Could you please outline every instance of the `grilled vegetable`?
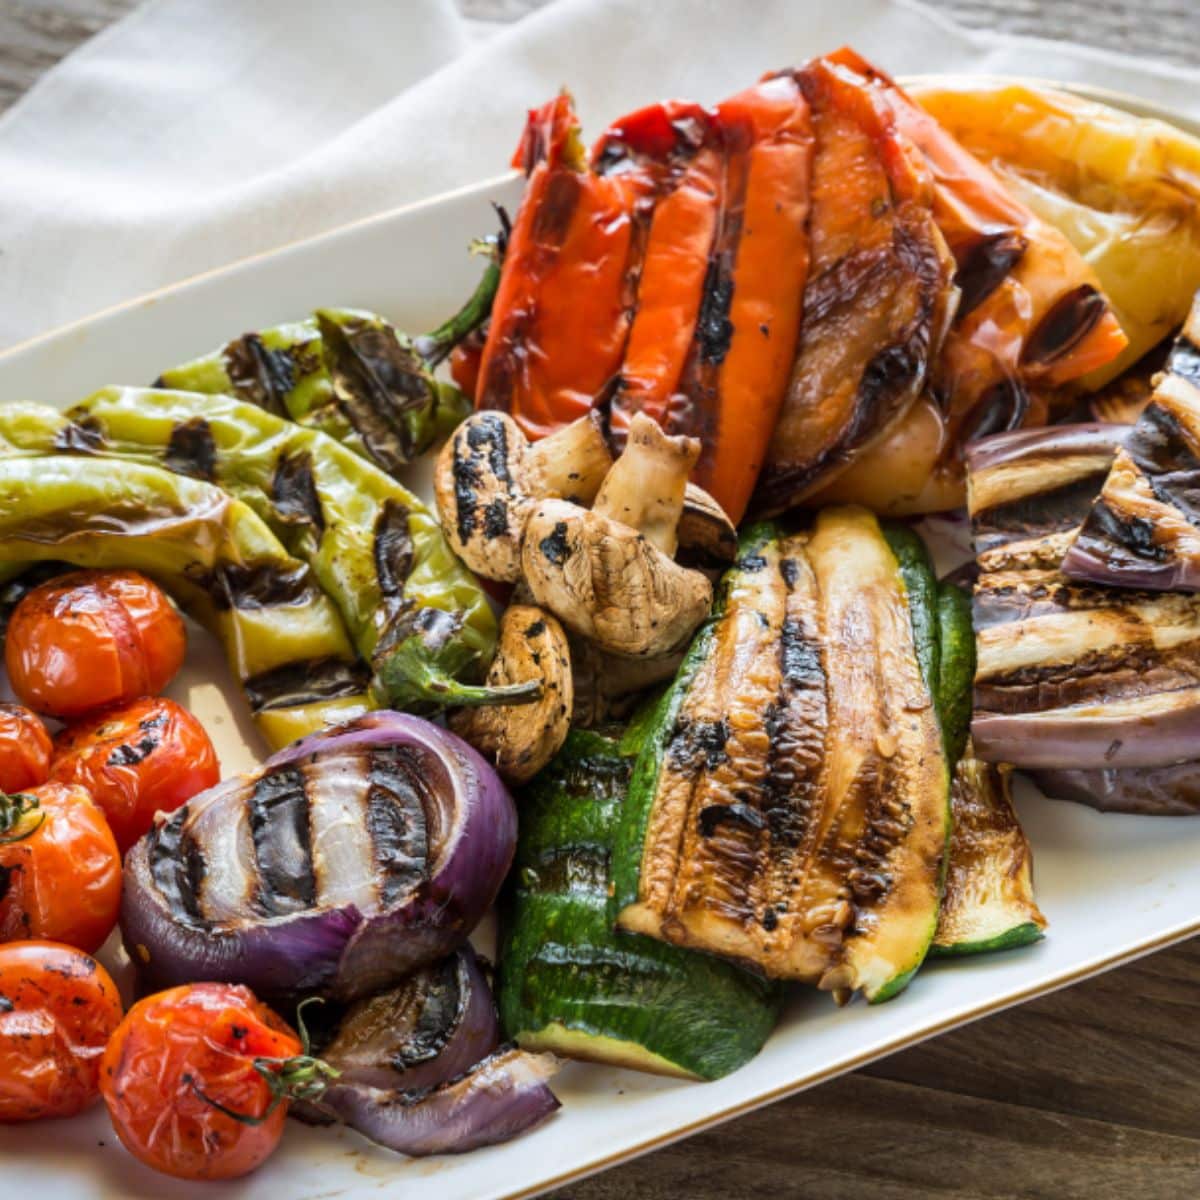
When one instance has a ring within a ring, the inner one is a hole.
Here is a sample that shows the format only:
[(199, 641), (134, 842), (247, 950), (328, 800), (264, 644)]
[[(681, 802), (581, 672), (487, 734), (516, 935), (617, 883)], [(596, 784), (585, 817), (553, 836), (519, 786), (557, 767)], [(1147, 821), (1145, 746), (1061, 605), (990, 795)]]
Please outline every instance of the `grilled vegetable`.
[(587, 414), (592, 402), (619, 369), (630, 323), (629, 272), (636, 259), (629, 191), (621, 180), (588, 172), (571, 97), (565, 92), (531, 114), (513, 165), (523, 167), (529, 180), (508, 243), (488, 330), (475, 400), (477, 408), (507, 411), (529, 438), (537, 439)]
[(243, 335), (209, 355), (163, 372), (155, 387), (232, 396), (334, 438), (390, 475), (402, 469), (466, 414), (470, 402), (454, 386), (435, 379), (432, 370), (458, 342), (487, 317), (499, 278), (499, 267), (492, 262), (466, 307), (432, 334), (413, 340), (376, 314), (346, 309), (321, 309), (311, 319)]
[(0, 793), (13, 793), (44, 783), (48, 777), (52, 743), (48, 732), (36, 714), (16, 704), (0, 703)]
[(130, 703), (106, 708), (66, 727), (56, 737), (50, 775), (57, 781), (82, 786), (104, 813), (123, 855), (149, 829), (157, 813), (171, 813), (198, 793), (216, 784), (221, 774), (213, 745), (198, 719), (171, 699), (145, 696)]
[(1009, 195), (1068, 238), (1096, 276), (1130, 343), (1123, 353), (1082, 380), (1089, 391), (1122, 371), (1182, 323), (1200, 278), (1200, 142), (1175, 127), (1056, 90), (1007, 80), (941, 78), (920, 83), (913, 95), (949, 135), (988, 165)]
[(982, 572), (1035, 568), (1056, 570), (1100, 491), (1115, 456), (1128, 431), (1127, 426), (1084, 424), (1017, 431), (980, 440), (968, 452), (968, 505), (977, 560)]
[(629, 717), (641, 694), (674, 678), (684, 656), (683, 650), (647, 659), (631, 659), (599, 649), (585, 638), (569, 638), (574, 698), (573, 727), (592, 729)]
[(244, 987), (202, 981), (143, 998), (131, 1008), (107, 1044), (101, 1066), (101, 1090), (114, 1128), (126, 1149), (147, 1167), (187, 1180), (223, 1180), (241, 1177), (261, 1165), (278, 1147), (290, 1099), (322, 1090), (328, 1068), (308, 1055), (306, 1041)]
[[(1149, 403), (1130, 430), (1116, 456), (1101, 491), (1062, 563), (1063, 573), (1073, 578), (1117, 586), (1163, 590), (1200, 590), (1200, 506), (1196, 500), (1200, 483), (1200, 359), (1186, 329), (1168, 357), (1166, 372), (1157, 380)], [(1196, 306), (1196, 323), (1200, 323), (1200, 298)]]
[(0, 457), (0, 562), (68, 561), (77, 566), (142, 570), (168, 588), (191, 615), (216, 634), (249, 703), (255, 722), (270, 746), (281, 746), (337, 717), (362, 710), (368, 702), (365, 681), (337, 610), (317, 587), (307, 565), (290, 556), (251, 509), (212, 486), (130, 461), (117, 472), (87, 458), (50, 455), (24, 458)]
[(511, 883), (504, 908), (498, 994), (504, 1031), (524, 1047), (669, 1075), (713, 1080), (739, 1068), (759, 1051), (776, 1022), (782, 997), (779, 988), (730, 964), (637, 935), (613, 932), (607, 913), (612, 843), (628, 787), (637, 737), (618, 742), (596, 734), (574, 731), (557, 757), (525, 790), (521, 799), (521, 834)]
[(512, 856), (517, 824), (511, 799), (491, 767), (456, 736), (415, 717), (381, 711), (298, 742), (251, 773), (226, 780), (157, 824), (126, 858), (122, 929), (129, 955), (152, 987), (200, 977), (243, 982), (263, 995), (286, 999), (313, 992), (348, 1000), (391, 984), (412, 970), (460, 946), (496, 896)]
[(121, 889), (121, 856), (104, 814), (83, 787), (48, 781), (28, 791), (11, 795), (0, 791), (0, 942), (32, 938), (64, 943), (92, 954), (102, 946), (117, 921)]
[(501, 1037), (495, 1004), (476, 955), (468, 943), (450, 956), (416, 970), (391, 988), (360, 999), (338, 1015), (329, 1034), (316, 1040), (321, 1059), (338, 1072), (337, 1079), (323, 1093), (320, 1106), (302, 1106), (302, 1117), (319, 1122), (336, 1113), (339, 1087), (361, 1086), (400, 1091), (434, 1087), (463, 1074), (498, 1048)]
[(1061, 572), (1063, 557), (1090, 511), (1128, 429), (1120, 426), (1082, 425), (1024, 431), (983, 440), (970, 453), (970, 506), (980, 574), (972, 599), (978, 656), (972, 731), (978, 758), (1039, 770), (1120, 770), (1127, 767), (1162, 767), (1194, 759), (1189, 740), (1200, 727), (1200, 691), (1194, 686), (1200, 651), (1200, 599), (1189, 595), (1141, 592), (1072, 581)]
[(728, 515), (712, 496), (696, 485), (688, 483), (684, 492), (683, 505), (676, 531), (677, 542), (676, 559), (682, 565), (709, 572), (720, 573), (736, 560), (738, 538), (736, 528)]
[(818, 492), (901, 420), (922, 391), (954, 308), (953, 261), (932, 216), (933, 181), (898, 130), (891, 111), (865, 78), (826, 60), (814, 60), (796, 75), (812, 110), (816, 142), (809, 227), (812, 261), (803, 304), (804, 319), (790, 385), (752, 505), (761, 513), (779, 512)]
[(506, 1046), (489, 1056), (461, 1076), (426, 1090), (399, 1091), (359, 1086), (339, 1091), (338, 1108), (340, 1118), (375, 1142), (414, 1157), (462, 1152), (506, 1141), (542, 1122), (561, 1106), (546, 1082), (558, 1069), (557, 1061), (549, 1054), (532, 1054)]
[(1039, 789), (1052, 798), (1085, 804), (1102, 812), (1123, 812), (1154, 816), (1185, 816), (1200, 813), (1200, 762), (1194, 760), (1162, 767), (1040, 770), (1028, 772)]
[(961, 955), (1016, 948), (1041, 939), (1047, 922), (1033, 899), (1031, 850), (1012, 805), (1009, 789), (1010, 769), (982, 763), (968, 750), (956, 767), (951, 796), (953, 823), (945, 888), (931, 955)]
[(953, 582), (943, 581), (938, 585), (936, 600), (939, 647), (939, 679), (934, 694), (942, 729), (948, 763), (952, 771), (964, 753), (972, 717), (972, 686), (976, 668), (975, 640), (970, 596)]
[[(814, 135), (807, 103), (795, 81), (785, 74), (764, 80), (719, 104), (707, 120), (683, 126), (685, 142), (693, 129), (701, 129), (701, 147), (691, 160), (699, 180), (670, 178), (656, 207), (638, 290), (638, 307), (620, 377), (634, 380), (633, 389), (619, 387), (612, 412), (617, 429), (624, 428), (623, 416), (647, 407), (670, 433), (698, 438), (702, 447), (695, 478), (736, 521), (741, 519), (769, 446), (794, 356), (810, 253), (805, 230), (809, 209)], [(700, 197), (682, 191), (691, 181), (699, 185)], [(625, 124), (625, 141), (632, 141), (631, 122)], [(641, 383), (648, 375), (652, 380), (649, 396)]]
[(601, 648), (630, 657), (655, 658), (682, 647), (708, 612), (712, 596), (711, 584), (702, 573), (679, 566), (628, 525), (561, 500), (540, 502), (528, 519), (522, 551), (522, 573), (537, 603), (557, 616), (570, 630), (597, 643)]
[(538, 684), (538, 698), (526, 704), (492, 706), (459, 710), (451, 715), (450, 726), (493, 763), (503, 778), (511, 783), (523, 783), (542, 769), (559, 750), (570, 728), (574, 706), (573, 681), (567, 637), (557, 619), (536, 607), (513, 603), (503, 615), (497, 652), (488, 675), (487, 686), (497, 688), (526, 683)]
[(180, 669), (186, 650), (186, 636), (182, 620), (164, 593), (148, 578), (132, 571), (70, 573), (36, 587), (14, 609), (5, 643), (5, 661), (13, 690), (39, 712), (67, 720), (105, 706), (160, 693)]
[[(938, 400), (926, 395), (899, 424), (819, 498), (824, 501), (856, 499), (881, 511), (899, 514), (938, 511), (961, 505), (964, 484), (962, 450), (970, 440), (1016, 427), (1044, 423), (1056, 389), (1084, 377), (1093, 384), (1102, 369), (1117, 373), (1126, 362), (1127, 339), (1107, 300), (1088, 253), (1085, 258), (1062, 233), (1007, 188), (1008, 180), (974, 157), (889, 78), (847, 48), (829, 57), (867, 79), (894, 114), (900, 132), (919, 148), (933, 176), (933, 214), (957, 262), (955, 281), (963, 293), (955, 322), (949, 331), (931, 381)], [(963, 123), (952, 118), (949, 128), (962, 134)], [(937, 91), (920, 90), (922, 102)]]
[(531, 437), (541, 436), (581, 415), (593, 401), (604, 399), (618, 446), (637, 412), (645, 412), (672, 432), (704, 441), (696, 478), (736, 520), (741, 516), (767, 446), (794, 352), (808, 254), (805, 234), (812, 141), (807, 106), (792, 78), (771, 78), (709, 110), (683, 103), (650, 106), (615, 123), (599, 140), (587, 171), (569, 98), (562, 97), (533, 114), (519, 156), (531, 176), (506, 256), (476, 397), (479, 407), (508, 410)]
[(98, 1096), (100, 1057), (109, 1038), (121, 1021), (121, 1000), (115, 984), (102, 965), (78, 950), (54, 943), (21, 941), (0, 944), (0, 1101), (0, 1124), (54, 1117), (71, 1117), (88, 1108)]
[(744, 535), (740, 560), (724, 579), (717, 611), (692, 645), (636, 766), (614, 853), (615, 908), (622, 928), (751, 962), (770, 975), (805, 980), (839, 993), (861, 988), (871, 1000), (885, 1000), (903, 988), (922, 960), (934, 931), (948, 823), (949, 779), (934, 700), (917, 656), (908, 597), (898, 563), (872, 516), (861, 509), (832, 509), (819, 514), (811, 533), (782, 537), (772, 525), (757, 525)]
[(108, 388), (93, 395), (66, 416), (33, 406), (9, 406), (0, 411), (0, 440), (15, 451), (40, 452), (53, 445), (81, 446), (90, 454), (163, 465), (179, 473), (213, 481), (253, 509), (338, 605), (360, 655), (374, 666), (386, 702), (403, 708), (486, 702), (490, 695), (466, 684), (490, 661), (495, 639), (495, 620), (482, 590), (451, 553), (432, 514), (406, 488), (320, 434), (228, 397), (139, 389)]
[(515, 582), (520, 576), (520, 549), (526, 518), (539, 499), (558, 498), (589, 506), (613, 462), (596, 417), (589, 413), (532, 445), (512, 418), (501, 412), (480, 412), (465, 420), (440, 452), (435, 475), (435, 495), (444, 533), (452, 549), (470, 568), (488, 579)]

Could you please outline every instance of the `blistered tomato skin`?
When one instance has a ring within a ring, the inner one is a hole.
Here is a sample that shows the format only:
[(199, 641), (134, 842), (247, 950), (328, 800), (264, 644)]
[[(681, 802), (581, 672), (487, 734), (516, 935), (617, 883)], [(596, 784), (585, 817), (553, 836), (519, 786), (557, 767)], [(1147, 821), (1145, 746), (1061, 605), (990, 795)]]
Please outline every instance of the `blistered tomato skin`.
[(105, 813), (123, 855), (149, 828), (157, 811), (172, 812), (201, 791), (218, 782), (221, 773), (215, 751), (199, 720), (172, 701), (164, 698), (147, 697), (96, 714), (63, 730), (56, 739), (50, 774), (54, 780), (82, 785)]
[(104, 815), (82, 787), (50, 782), (15, 796), (0, 796), (0, 923), (0, 941), (43, 939), (67, 944), (90, 954), (99, 949), (113, 928), (119, 915), (122, 880), (121, 855)]
[(24, 704), (43, 714), (69, 720), (105, 706), (159, 693), (177, 673), (187, 648), (183, 622), (163, 590), (135, 571), (77, 571), (51, 580), (32, 590), (13, 611), (5, 646), (5, 660), (13, 690)]
[[(259, 1002), (247, 988), (228, 984), (202, 983), (178, 987), (150, 996), (134, 1005), (110, 1041), (101, 1066), (101, 1090), (116, 1132), (127, 1149), (146, 1165), (179, 1178), (197, 1180), (232, 1179), (254, 1170), (273, 1152), (281, 1136), (288, 1104), (280, 1103), (271, 1112), (272, 1092), (253, 1064), (256, 1058), (286, 1059), (301, 1053), (301, 1040), (275, 1013)], [(213, 1102), (233, 1112), (264, 1121), (248, 1125), (219, 1110)]]
[(0, 945), (0, 1122), (11, 1123), (53, 1117), (71, 1117), (87, 1108), (98, 1096), (100, 1065), (106, 1043), (121, 1021), (121, 1004), (115, 984), (101, 965), (78, 950), (53, 943), (25, 941)]
[(10, 793), (33, 787), (45, 782), (48, 777), (52, 746), (50, 735), (41, 721), (33, 712), (19, 705), (0, 702), (0, 791)]

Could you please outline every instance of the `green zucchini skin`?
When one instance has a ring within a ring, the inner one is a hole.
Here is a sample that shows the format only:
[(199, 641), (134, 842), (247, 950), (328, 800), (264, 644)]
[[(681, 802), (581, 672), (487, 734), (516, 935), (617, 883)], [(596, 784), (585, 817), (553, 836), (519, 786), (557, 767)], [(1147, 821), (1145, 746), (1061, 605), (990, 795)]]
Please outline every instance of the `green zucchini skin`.
[(956, 768), (952, 793), (953, 828), (949, 865), (938, 925), (930, 953), (939, 956), (962, 956), (1012, 949), (1038, 941), (1044, 936), (1046, 921), (1034, 901), (1031, 851), (1010, 800), (1008, 769), (977, 761), (969, 746)]
[(940, 647), (940, 666), (938, 682), (934, 694), (942, 725), (948, 761), (952, 770), (963, 755), (968, 740), (972, 711), (972, 694), (976, 663), (976, 651), (970, 599), (967, 593), (954, 584), (943, 581), (937, 585), (937, 618)]
[(907, 593), (916, 653), (926, 685), (942, 719), (941, 707), (938, 703), (942, 676), (941, 652), (942, 646), (939, 629), (938, 583), (925, 542), (911, 527), (894, 522), (880, 522), (880, 529), (894, 556)]
[(676, 948), (640, 935), (614, 932), (608, 917), (609, 860), (613, 836), (626, 797), (638, 733), (618, 741), (575, 729), (556, 758), (525, 788), (521, 797), (521, 830), (513, 874), (502, 908), (503, 928), (497, 994), (504, 1034), (529, 1049), (551, 1049), (590, 1059), (704, 1080), (720, 1078), (741, 1066), (758, 1052), (778, 1020), (783, 989), (722, 960)]

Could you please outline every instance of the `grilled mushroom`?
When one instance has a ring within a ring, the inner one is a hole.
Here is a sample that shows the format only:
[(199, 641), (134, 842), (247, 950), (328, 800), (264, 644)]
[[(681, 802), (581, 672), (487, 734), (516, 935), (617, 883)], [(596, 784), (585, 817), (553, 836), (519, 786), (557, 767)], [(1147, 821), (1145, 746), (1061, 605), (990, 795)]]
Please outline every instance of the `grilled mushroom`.
[(521, 783), (532, 777), (557, 753), (568, 733), (572, 718), (574, 690), (567, 637), (557, 619), (536, 607), (517, 603), (506, 610), (501, 622), (497, 652), (488, 674), (488, 685), (539, 680), (542, 686), (539, 698), (532, 703), (457, 710), (450, 718), (451, 727), (485, 756), (509, 783)]
[(520, 577), (520, 542), (526, 517), (534, 502), (544, 498), (559, 498), (586, 505), (593, 500), (613, 462), (597, 419), (589, 414), (532, 445), (511, 417), (496, 411), (477, 412), (462, 423), (440, 453), (435, 474), (435, 496), (444, 531), (454, 551), (472, 570), (487, 578), (512, 582)]
[(678, 565), (636, 529), (595, 510), (589, 511), (562, 500), (546, 500), (536, 506), (527, 521), (522, 549), (522, 571), (534, 598), (573, 631), (597, 643), (602, 648), (627, 657), (652, 658), (674, 651), (688, 638), (709, 611), (713, 588), (704, 574)]
[(680, 518), (684, 508), (688, 476), (699, 458), (700, 442), (693, 438), (667, 435), (653, 418), (638, 412), (632, 419), (624, 449), (605, 477), (594, 502), (594, 511), (638, 530), (650, 543), (670, 557), (675, 555)]
[(573, 636), (570, 640), (574, 698), (573, 726), (583, 728), (597, 728), (612, 720), (622, 720), (630, 714), (642, 692), (674, 678), (683, 657), (682, 651), (675, 651), (659, 657), (638, 659), (624, 658), (605, 651), (583, 638)]
[(738, 539), (735, 526), (719, 503), (707, 492), (695, 484), (688, 483), (685, 491), (682, 512), (678, 523), (676, 559), (682, 565), (705, 571), (721, 572), (736, 560)]

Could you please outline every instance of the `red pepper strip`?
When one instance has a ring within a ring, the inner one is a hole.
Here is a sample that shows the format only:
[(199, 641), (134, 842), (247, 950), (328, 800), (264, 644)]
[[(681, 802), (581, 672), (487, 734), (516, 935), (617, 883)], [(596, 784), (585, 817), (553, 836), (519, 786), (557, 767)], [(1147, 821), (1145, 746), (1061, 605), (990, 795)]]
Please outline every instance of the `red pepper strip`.
[[(873, 83), (892, 107), (900, 130), (920, 148), (935, 179), (934, 216), (959, 264), (958, 282), (967, 294), (959, 315), (960, 324), (991, 296), (1002, 280), (1011, 276), (1028, 294), (1028, 299), (999, 299), (996, 314), (981, 323), (996, 325), (1002, 312), (1012, 323), (1004, 339), (1019, 346), (1016, 354), (998, 359), (1014, 370), (1019, 369), (1025, 382), (1042, 387), (1060, 386), (1109, 361), (1122, 351), (1128, 342), (1100, 289), (1097, 277), (1068, 239), (1008, 193), (993, 172), (966, 150), (891, 79), (847, 47), (829, 57)], [(1007, 262), (1000, 248), (1007, 237), (1011, 254), (1014, 235), (1025, 243)]]
[(578, 123), (560, 99), (532, 113), (517, 158), (531, 173), (509, 241), (481, 365), (476, 407), (507, 410), (530, 438), (540, 438), (587, 412), (593, 400), (618, 371), (630, 324), (626, 285), (633, 229), (630, 192), (618, 181), (582, 170), (583, 155), (578, 146)]
[(725, 158), (720, 217), (707, 263), (693, 339), (678, 389), (668, 403), (664, 428), (701, 439), (702, 453), (694, 475), (736, 522), (742, 517), (763, 462), (785, 392), (798, 338), (802, 300), (808, 267), (807, 219), (813, 143), (808, 106), (791, 76), (768, 79), (717, 106)]
[(601, 137), (592, 151), (592, 163), (600, 173), (621, 177), (635, 193), (634, 210), (639, 215), (651, 210), (636, 298), (636, 308), (617, 387), (611, 397), (610, 426), (619, 440), (633, 414), (642, 410), (664, 424), (670, 399), (677, 392), (694, 336), (710, 254), (718, 222), (724, 163), (720, 131), (712, 111), (686, 102), (671, 102), (647, 107), (617, 121)]

